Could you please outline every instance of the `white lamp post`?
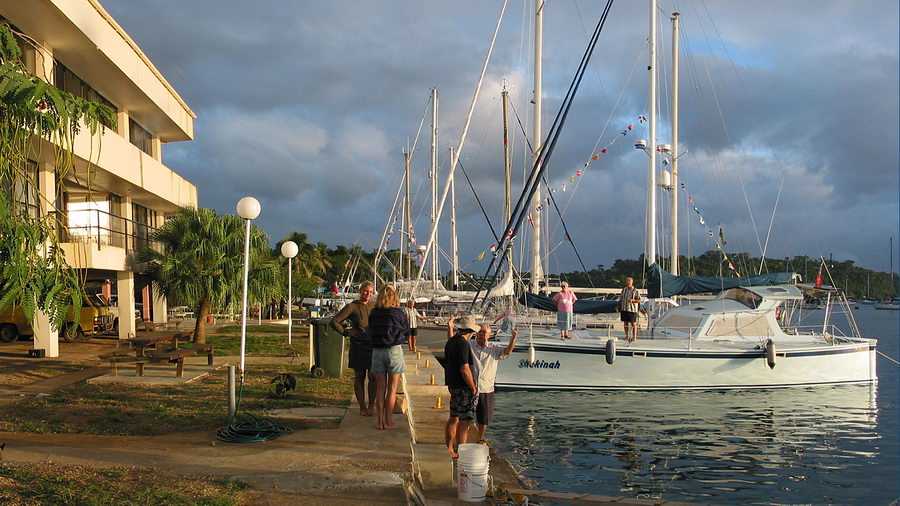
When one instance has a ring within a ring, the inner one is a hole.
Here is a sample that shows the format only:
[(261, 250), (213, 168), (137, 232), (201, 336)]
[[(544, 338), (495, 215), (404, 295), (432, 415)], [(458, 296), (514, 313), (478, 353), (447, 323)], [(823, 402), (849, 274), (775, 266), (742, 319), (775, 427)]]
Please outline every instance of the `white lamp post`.
[(287, 258), (288, 262), (288, 291), (287, 304), (288, 326), (288, 344), (292, 344), (292, 259), (297, 256), (299, 249), (297, 244), (292, 241), (286, 241), (281, 246), (281, 253), (283, 257)]
[(246, 196), (239, 200), (236, 206), (236, 210), (238, 214), (245, 222), (244, 260), (241, 326), (240, 363), (241, 378), (243, 379), (245, 368), (246, 333), (247, 315), (249, 264), (250, 229), (251, 221), (259, 216), (261, 209), (260, 203), (254, 197)]

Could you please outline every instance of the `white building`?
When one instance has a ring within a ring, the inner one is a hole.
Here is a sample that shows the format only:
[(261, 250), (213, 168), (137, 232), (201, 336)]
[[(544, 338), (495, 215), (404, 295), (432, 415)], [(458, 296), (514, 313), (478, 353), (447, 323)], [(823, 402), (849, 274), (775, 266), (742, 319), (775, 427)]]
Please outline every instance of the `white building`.
[[(56, 209), (65, 214), (60, 239), (70, 266), (77, 267), (94, 288), (109, 279), (121, 315), (133, 315), (138, 307), (144, 320), (166, 321), (166, 300), (153, 295), (147, 279), (132, 270), (130, 261), (137, 249), (148, 243), (151, 232), (180, 207), (197, 205), (197, 188), (161, 162), (164, 143), (193, 140), (194, 113), (143, 52), (97, 0), (0, 0), (0, 18), (39, 45), (22, 44), (25, 63), (36, 76), (78, 96), (107, 104), (117, 112), (117, 127), (91, 138), (84, 128), (75, 141), (76, 167), (61, 182), (56, 180), (52, 150), (40, 150), (46, 157), (29, 162), (42, 194), (54, 200)], [(58, 356), (58, 337), (40, 317), (34, 322), (35, 348), (45, 348), (47, 356)], [(135, 318), (121, 317), (117, 326), (120, 339), (136, 334)], [(54, 212), (53, 205), (43, 202), (31, 202), (34, 213)], [(58, 185), (62, 185), (62, 203), (56, 198)]]

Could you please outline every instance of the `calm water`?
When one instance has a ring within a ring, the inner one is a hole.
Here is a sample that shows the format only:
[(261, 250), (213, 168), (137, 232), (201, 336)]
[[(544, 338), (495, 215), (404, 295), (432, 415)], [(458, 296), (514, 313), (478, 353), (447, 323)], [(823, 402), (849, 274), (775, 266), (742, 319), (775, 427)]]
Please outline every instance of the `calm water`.
[[(503, 455), (543, 489), (703, 502), (886, 504), (900, 496), (900, 449), (898, 445), (898, 367), (879, 356), (877, 387), (851, 386), (735, 392), (503, 392), (496, 399), (497, 417), (489, 435)], [(863, 335), (880, 338), (879, 349), (897, 358), (900, 313), (863, 306), (855, 313)]]

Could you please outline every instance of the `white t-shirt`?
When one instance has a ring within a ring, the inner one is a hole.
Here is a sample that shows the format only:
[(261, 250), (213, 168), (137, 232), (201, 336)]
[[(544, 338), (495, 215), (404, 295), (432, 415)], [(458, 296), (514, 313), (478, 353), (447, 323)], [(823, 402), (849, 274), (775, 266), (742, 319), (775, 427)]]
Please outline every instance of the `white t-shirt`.
[(494, 343), (488, 342), (486, 346), (482, 347), (478, 344), (477, 339), (473, 338), (468, 340), (473, 354), (474, 362), (474, 368), (477, 381), (478, 393), (489, 393), (494, 392), (495, 382), (499, 360), (506, 358), (503, 354), (505, 347)]

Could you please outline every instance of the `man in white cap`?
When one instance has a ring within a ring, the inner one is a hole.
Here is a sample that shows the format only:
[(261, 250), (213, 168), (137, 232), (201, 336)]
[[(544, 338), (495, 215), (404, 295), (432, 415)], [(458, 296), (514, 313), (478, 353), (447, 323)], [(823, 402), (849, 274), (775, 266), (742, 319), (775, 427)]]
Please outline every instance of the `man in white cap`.
[(448, 334), (449, 338), (445, 346), (444, 355), (445, 382), (450, 393), (449, 416), (445, 430), (445, 441), (452, 459), (458, 458), (457, 448), (459, 444), (465, 444), (470, 423), (474, 420), (477, 400), (477, 386), (473, 370), (474, 366), (474, 357), (468, 340), (480, 330), (480, 326), (472, 316), (466, 316), (459, 319), (457, 325), (452, 317), (448, 323)]

